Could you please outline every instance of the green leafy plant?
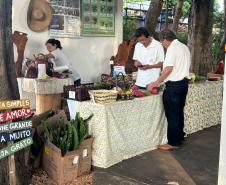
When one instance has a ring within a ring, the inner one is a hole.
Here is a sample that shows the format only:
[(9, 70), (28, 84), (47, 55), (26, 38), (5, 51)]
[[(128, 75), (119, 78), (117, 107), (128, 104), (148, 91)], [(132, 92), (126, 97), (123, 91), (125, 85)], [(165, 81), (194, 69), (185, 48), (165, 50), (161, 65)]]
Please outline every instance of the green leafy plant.
[(188, 37), (188, 32), (184, 31), (182, 32), (177, 32), (176, 37), (177, 35), (177, 39), (186, 45), (187, 45)]
[(136, 26), (136, 19), (130, 18), (132, 17), (124, 16), (123, 19), (123, 40), (130, 40), (133, 36), (135, 32)]
[(93, 117), (92, 113), (87, 119), (83, 119), (80, 115), (81, 114), (77, 113), (76, 118), (67, 123), (65, 123), (63, 118), (60, 118), (58, 126), (54, 126), (50, 124), (46, 121), (42, 121), (42, 123), (44, 130), (44, 134), (45, 138), (61, 149), (62, 156), (64, 156), (68, 151), (72, 151), (78, 149), (80, 145), (83, 141), (89, 137), (88, 130), (88, 121)]

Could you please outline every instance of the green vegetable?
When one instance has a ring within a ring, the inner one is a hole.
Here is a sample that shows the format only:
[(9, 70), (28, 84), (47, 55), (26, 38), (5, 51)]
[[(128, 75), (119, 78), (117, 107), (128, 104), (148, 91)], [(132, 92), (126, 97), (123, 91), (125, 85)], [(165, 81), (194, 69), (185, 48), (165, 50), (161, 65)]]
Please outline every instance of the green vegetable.
[(51, 126), (48, 122), (44, 121), (42, 121), (43, 126), (44, 130), (44, 135), (46, 139), (47, 139), (59, 148), (61, 149), (62, 156), (64, 156), (68, 151), (72, 151), (79, 148), (79, 146), (83, 140), (87, 138), (88, 134), (88, 121), (92, 118), (93, 114), (88, 117), (87, 119), (83, 120), (83, 119), (78, 112), (74, 120), (71, 120), (69, 123), (65, 124), (63, 118), (60, 118), (58, 126), (56, 127)]
[(79, 143), (81, 143), (85, 138), (87, 132), (86, 129), (83, 118), (79, 117)]
[(197, 82), (198, 81), (202, 81), (206, 80), (206, 77), (205, 76), (197, 75), (196, 76), (195, 81)]
[(72, 146), (73, 146), (71, 149), (72, 151), (79, 148), (79, 142), (77, 129), (74, 127), (72, 127), (73, 131), (73, 142)]

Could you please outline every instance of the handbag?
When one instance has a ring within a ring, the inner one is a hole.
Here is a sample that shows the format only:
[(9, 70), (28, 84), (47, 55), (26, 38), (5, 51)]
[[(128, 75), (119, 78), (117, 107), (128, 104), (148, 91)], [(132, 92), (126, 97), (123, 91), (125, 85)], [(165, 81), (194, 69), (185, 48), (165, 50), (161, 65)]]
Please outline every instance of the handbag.
[(37, 65), (35, 61), (29, 61), (26, 63), (27, 67), (25, 74), (25, 78), (37, 78), (38, 76), (38, 70)]

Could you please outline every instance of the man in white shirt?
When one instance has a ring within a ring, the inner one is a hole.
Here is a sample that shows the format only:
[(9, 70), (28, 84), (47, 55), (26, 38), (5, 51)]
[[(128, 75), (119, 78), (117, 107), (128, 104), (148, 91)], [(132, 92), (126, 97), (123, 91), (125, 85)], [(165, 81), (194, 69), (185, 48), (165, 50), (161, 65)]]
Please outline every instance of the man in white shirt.
[(184, 108), (187, 94), (188, 90), (188, 84), (189, 70), (191, 63), (191, 59), (190, 52), (187, 46), (177, 40), (175, 35), (172, 31), (167, 29), (162, 31), (160, 40), (162, 40), (162, 44), (167, 50), (165, 60), (163, 66), (163, 70), (161, 76), (154, 82), (148, 85), (148, 89), (152, 89), (154, 87), (159, 86), (160, 83), (164, 81), (166, 85), (163, 95), (163, 101), (165, 112), (166, 117), (168, 122), (167, 136), (168, 140), (168, 144), (163, 145), (159, 146), (159, 149), (166, 150), (176, 149), (181, 144), (184, 139), (185, 134), (183, 130), (184, 126)]
[(135, 33), (135, 37), (137, 38), (138, 42), (135, 47), (133, 58), (135, 61), (134, 65), (138, 68), (138, 72), (136, 81), (135, 85), (139, 87), (140, 88), (146, 88), (147, 85), (157, 80), (160, 74), (163, 60), (164, 60), (164, 50), (160, 42), (159, 42), (152, 37), (151, 37), (146, 28), (142, 27), (141, 27), (137, 29)]

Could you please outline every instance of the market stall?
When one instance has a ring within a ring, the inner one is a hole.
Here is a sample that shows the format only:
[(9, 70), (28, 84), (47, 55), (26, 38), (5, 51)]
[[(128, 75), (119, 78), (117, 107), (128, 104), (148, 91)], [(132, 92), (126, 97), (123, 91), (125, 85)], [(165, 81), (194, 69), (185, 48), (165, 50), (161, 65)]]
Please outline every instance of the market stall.
[[(130, 101), (120, 101), (107, 104), (95, 104), (89, 101), (85, 102), (78, 102), (78, 110), (83, 117), (86, 117), (93, 112), (94, 116), (89, 123), (90, 134), (92, 134), (94, 138), (93, 149), (93, 165), (104, 168), (109, 167), (124, 160), (154, 149), (160, 144), (166, 143), (166, 130), (167, 126), (160, 94), (154, 96), (150, 96), (142, 98), (138, 98)], [(69, 105), (77, 102), (69, 100)]]
[[(157, 95), (153, 95), (141, 98), (136, 98), (133, 100), (121, 101), (105, 104), (95, 104), (90, 101), (80, 102), (72, 100), (68, 100), (68, 105), (72, 119), (75, 115), (77, 111), (84, 117), (88, 117), (91, 113), (94, 113), (94, 118), (89, 121), (90, 132), (95, 138), (93, 145), (93, 165), (99, 167), (106, 168), (124, 160), (154, 149), (159, 145), (167, 142), (166, 134), (167, 124), (162, 103), (162, 95), (161, 93)], [(221, 116), (223, 81), (214, 82), (206, 81), (208, 82), (190, 84), (185, 109), (185, 127), (184, 129), (187, 134), (191, 134), (200, 130), (220, 123)]]

